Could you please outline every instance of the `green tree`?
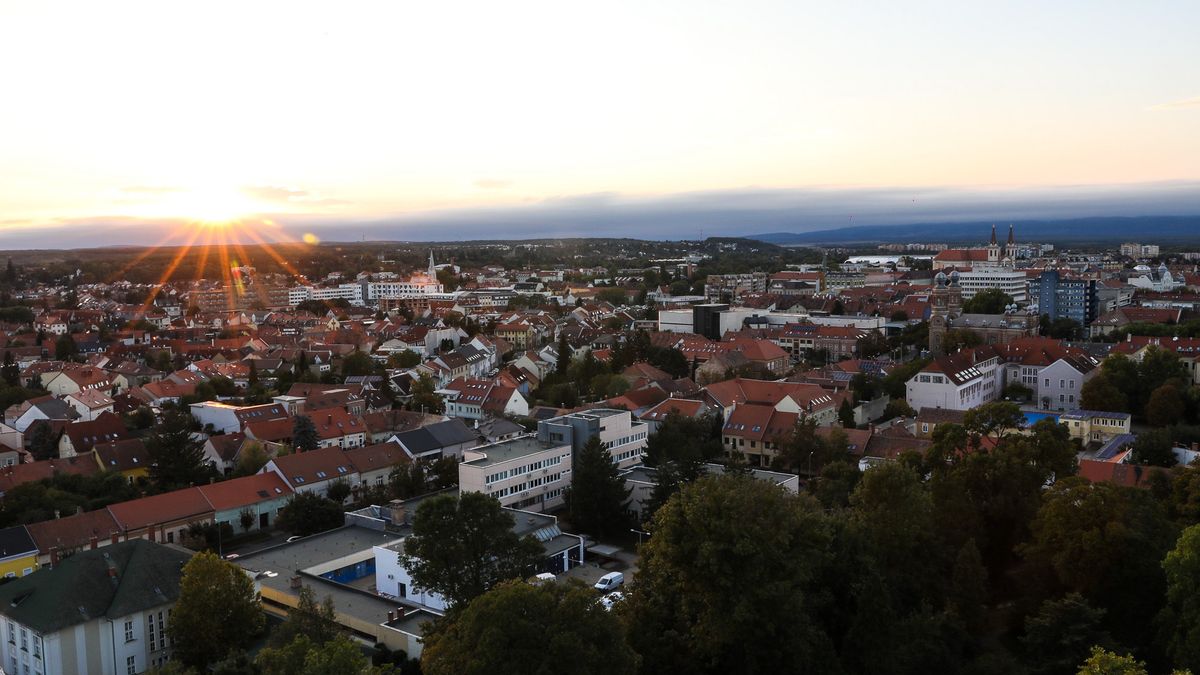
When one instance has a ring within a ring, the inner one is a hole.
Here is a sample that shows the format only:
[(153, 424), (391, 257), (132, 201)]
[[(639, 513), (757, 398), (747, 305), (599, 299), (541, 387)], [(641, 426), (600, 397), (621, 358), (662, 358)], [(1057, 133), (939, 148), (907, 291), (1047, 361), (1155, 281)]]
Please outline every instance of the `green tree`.
[(164, 412), (159, 423), (144, 440), (150, 462), (149, 478), (160, 491), (167, 491), (204, 483), (212, 473), (211, 467), (206, 463), (202, 441), (193, 436), (192, 426), (193, 420), (190, 414), (177, 410)]
[(58, 336), (55, 342), (55, 360), (68, 361), (73, 360), (78, 353), (78, 346), (69, 333)]
[(1108, 651), (1100, 647), (1092, 647), (1091, 655), (1079, 668), (1078, 675), (1147, 675), (1145, 663), (1137, 660), (1133, 656), (1123, 655)]
[(306, 536), (338, 527), (344, 524), (344, 513), (340, 504), (312, 492), (301, 492), (292, 497), (280, 511), (276, 521), (276, 526), (295, 535)]
[(415, 367), (421, 363), (421, 356), (417, 353), (411, 350), (407, 349), (391, 354), (388, 359), (388, 366), (394, 368), (405, 369)]
[(226, 562), (209, 552), (202, 552), (197, 554), (184, 566), (179, 595), (166, 630), (173, 643), (174, 656), (190, 667), (202, 669), (226, 656), (231, 650), (245, 648), (253, 642), (263, 629), (264, 620), (252, 580), (241, 568)]
[(441, 396), (436, 393), (436, 387), (434, 381), (427, 375), (422, 373), (417, 381), (413, 382), (411, 389), (410, 409), (433, 414), (440, 414), (444, 412), (444, 401)]
[(1114, 650), (1117, 646), (1102, 624), (1105, 613), (1103, 609), (1093, 607), (1079, 593), (1069, 593), (1061, 598), (1044, 601), (1036, 613), (1025, 618), (1024, 634), (1020, 638), (1025, 658), (1033, 673), (1041, 675), (1068, 675), (1075, 672), (1095, 645)]
[(1132, 445), (1131, 458), (1136, 464), (1166, 467), (1174, 466), (1177, 462), (1173, 450), (1174, 443), (1169, 429), (1155, 429), (1140, 433)]
[(269, 460), (266, 452), (261, 443), (254, 441), (246, 440), (243, 445), (238, 455), (234, 472), (234, 477), (242, 477), (256, 474)]
[(337, 504), (342, 504), (350, 495), (352, 490), (349, 482), (343, 479), (332, 481), (326, 489), (326, 497)]
[(1177, 423), (1184, 418), (1186, 407), (1183, 395), (1179, 388), (1172, 383), (1167, 383), (1158, 387), (1151, 392), (1146, 404), (1144, 414), (1146, 420), (1151, 426), (1162, 427)]
[(310, 451), (319, 448), (319, 439), (316, 427), (311, 418), (306, 415), (296, 415), (293, 419), (293, 425), (292, 446), (301, 451)]
[(254, 661), (261, 675), (382, 675), (390, 671), (373, 667), (358, 644), (344, 636), (339, 636), (319, 646), (306, 636), (301, 635), (282, 647), (269, 647), (262, 650)]
[(453, 607), (461, 607), (503, 580), (526, 576), (543, 557), (542, 545), (530, 536), (519, 536), (515, 533), (513, 516), (503, 510), (495, 498), (479, 492), (465, 492), (458, 497), (443, 495), (423, 501), (414, 516), (411, 535), (405, 540), (404, 552), (400, 554), (401, 561), (411, 573), (414, 585), (440, 595)]
[(582, 585), (558, 583), (533, 586), (517, 580), (500, 585), (474, 599), (464, 608), (440, 621), (426, 634), (421, 669), (428, 675), (477, 675), (569, 672), (579, 675), (608, 673), (633, 675), (637, 670), (638, 657), (630, 647), (618, 619), (597, 603), (595, 593)]
[(20, 386), (20, 371), (12, 355), (11, 351), (5, 350), (4, 354), (3, 365), (0, 369), (0, 378), (10, 387), (16, 387)]
[(557, 350), (557, 358), (555, 364), (555, 373), (561, 377), (565, 377), (571, 361), (572, 350), (568, 341), (565, 330), (560, 330), (558, 339)]
[(986, 289), (976, 293), (972, 298), (963, 303), (962, 309), (963, 313), (982, 314), (1003, 314), (1007, 306), (1013, 304), (1013, 298), (999, 289)]
[(630, 643), (643, 659), (643, 673), (749, 673), (794, 672), (800, 657), (809, 672), (824, 672), (835, 663), (832, 645), (812, 617), (818, 603), (810, 588), (824, 563), (829, 540), (818, 505), (808, 496), (791, 494), (770, 483), (743, 476), (709, 476), (685, 486), (657, 511), (650, 526), (651, 538), (641, 547), (642, 557), (625, 609)]
[(58, 457), (58, 438), (49, 423), (38, 421), (29, 427), (28, 447), (35, 460), (46, 460)]
[(1161, 635), (1169, 655), (1176, 666), (1200, 672), (1200, 526), (1193, 525), (1184, 531), (1173, 548), (1161, 563), (1166, 575), (1166, 606), (1158, 620)]
[(259, 383), (259, 378), (257, 364), (256, 360), (250, 360), (249, 362), (248, 385), (252, 387)]
[(942, 344), (942, 349), (944, 353), (951, 354), (963, 349), (969, 349), (982, 345), (982, 337), (977, 333), (968, 329), (950, 329), (945, 332)]
[(1118, 387), (1106, 373), (1100, 372), (1084, 383), (1081, 389), (1080, 405), (1084, 409), (1089, 410), (1113, 412), (1129, 412), (1129, 403), (1128, 398), (1122, 389)]
[(854, 491), (863, 474), (855, 463), (848, 461), (833, 461), (824, 466), (818, 479), (810, 482), (810, 490), (815, 498), (827, 509), (844, 509), (850, 505), (850, 496)]
[(843, 399), (838, 412), (839, 421), (844, 428), (856, 428), (854, 412), (850, 404), (849, 399)]
[(319, 602), (311, 586), (306, 585), (301, 587), (297, 606), (289, 610), (287, 619), (274, 629), (270, 637), (270, 645), (278, 647), (287, 645), (300, 636), (305, 636), (316, 646), (321, 646), (338, 636), (338, 628), (334, 604), (330, 596)]
[(908, 403), (904, 398), (898, 398), (889, 400), (883, 415), (884, 419), (893, 419), (897, 417), (915, 417), (917, 413)]
[(950, 596), (950, 603), (953, 610), (972, 634), (978, 635), (983, 632), (985, 611), (989, 598), (988, 572), (982, 561), (981, 553), (972, 538), (958, 550), (952, 573)]
[(593, 436), (576, 455), (572, 469), (571, 484), (566, 493), (567, 510), (572, 526), (582, 532), (599, 536), (612, 535), (628, 529), (629, 519), (626, 512), (630, 491), (621, 477), (610, 453), (598, 436)]
[(357, 350), (343, 357), (341, 367), (343, 377), (370, 375), (374, 370), (374, 363), (369, 354), (362, 351)]
[(1064, 588), (1080, 593), (1092, 603), (1107, 610), (1106, 627), (1123, 644), (1142, 646), (1153, 644), (1150, 628), (1165, 596), (1165, 579), (1159, 563), (1176, 540), (1176, 529), (1167, 519), (1160, 505), (1144, 490), (1120, 487), (1110, 483), (1090, 483), (1080, 477), (1057, 481), (1046, 493), (1043, 504), (1031, 525), (1032, 540), (1021, 549), (1029, 562), (1051, 572)]

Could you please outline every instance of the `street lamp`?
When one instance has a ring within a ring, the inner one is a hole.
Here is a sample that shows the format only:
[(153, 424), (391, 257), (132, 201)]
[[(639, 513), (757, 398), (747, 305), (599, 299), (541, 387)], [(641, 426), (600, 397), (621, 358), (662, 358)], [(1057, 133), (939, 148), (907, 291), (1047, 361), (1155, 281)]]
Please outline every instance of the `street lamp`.
[(648, 537), (651, 533), (635, 528), (631, 528), (630, 532), (638, 534), (639, 538), (638, 545), (640, 546), (642, 543), (642, 539), (643, 535)]
[(815, 452), (815, 448), (814, 450), (810, 451), (808, 458), (808, 476), (811, 480), (812, 474), (812, 462), (813, 456)]

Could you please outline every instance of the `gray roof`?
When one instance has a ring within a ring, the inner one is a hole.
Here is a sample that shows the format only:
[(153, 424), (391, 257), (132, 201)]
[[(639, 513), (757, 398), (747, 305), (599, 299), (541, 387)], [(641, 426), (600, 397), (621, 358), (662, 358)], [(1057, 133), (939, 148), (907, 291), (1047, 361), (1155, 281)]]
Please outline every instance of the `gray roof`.
[(452, 419), (401, 433), (396, 435), (397, 441), (413, 456), (440, 450), (444, 448), (465, 443), (474, 442), (477, 438), (476, 434), (459, 419)]
[(178, 599), (182, 568), (192, 555), (182, 550), (141, 539), (136, 539), (92, 550), (85, 550), (64, 559), (55, 568), (45, 568), (0, 586), (0, 613), (23, 625), (45, 634), (103, 617), (114, 620), (138, 612), (162, 606)]
[(26, 554), (37, 553), (37, 548), (24, 524), (11, 527), (0, 529), (0, 559)]

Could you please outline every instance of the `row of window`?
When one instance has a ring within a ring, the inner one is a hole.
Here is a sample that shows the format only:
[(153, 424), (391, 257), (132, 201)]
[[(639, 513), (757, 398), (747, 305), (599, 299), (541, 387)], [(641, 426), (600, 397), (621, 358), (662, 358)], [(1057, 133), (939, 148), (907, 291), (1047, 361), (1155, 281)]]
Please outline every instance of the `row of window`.
[(604, 444), (607, 449), (611, 449), (633, 442), (645, 439), (647, 435), (646, 432), (639, 432), (634, 434), (610, 441)]
[(541, 460), (522, 466), (500, 471), (486, 476), (485, 483), (494, 483), (508, 478), (520, 476), (538, 470), (560, 465), (569, 455), (563, 454)]
[(498, 499), (506, 497), (513, 494), (517, 494), (539, 486), (560, 480), (564, 474), (562, 473), (555, 473), (533, 478), (520, 484), (494, 490), (490, 494)]

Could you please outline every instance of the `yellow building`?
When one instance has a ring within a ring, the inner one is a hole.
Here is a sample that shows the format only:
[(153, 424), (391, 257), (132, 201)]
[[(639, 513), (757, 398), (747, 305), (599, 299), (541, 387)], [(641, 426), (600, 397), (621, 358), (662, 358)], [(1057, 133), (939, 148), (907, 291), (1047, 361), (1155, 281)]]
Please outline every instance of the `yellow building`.
[(7, 578), (23, 577), (38, 569), (38, 550), (25, 526), (20, 525), (0, 530), (0, 576)]
[(1092, 411), (1081, 410), (1059, 415), (1059, 421), (1067, 427), (1071, 438), (1079, 439), (1085, 447), (1091, 443), (1104, 444), (1118, 436), (1130, 433), (1131, 416), (1127, 413)]
[(94, 445), (92, 455), (102, 471), (113, 471), (121, 473), (129, 483), (134, 483), (140, 478), (147, 478), (150, 461), (145, 445), (141, 439), (126, 439)]

